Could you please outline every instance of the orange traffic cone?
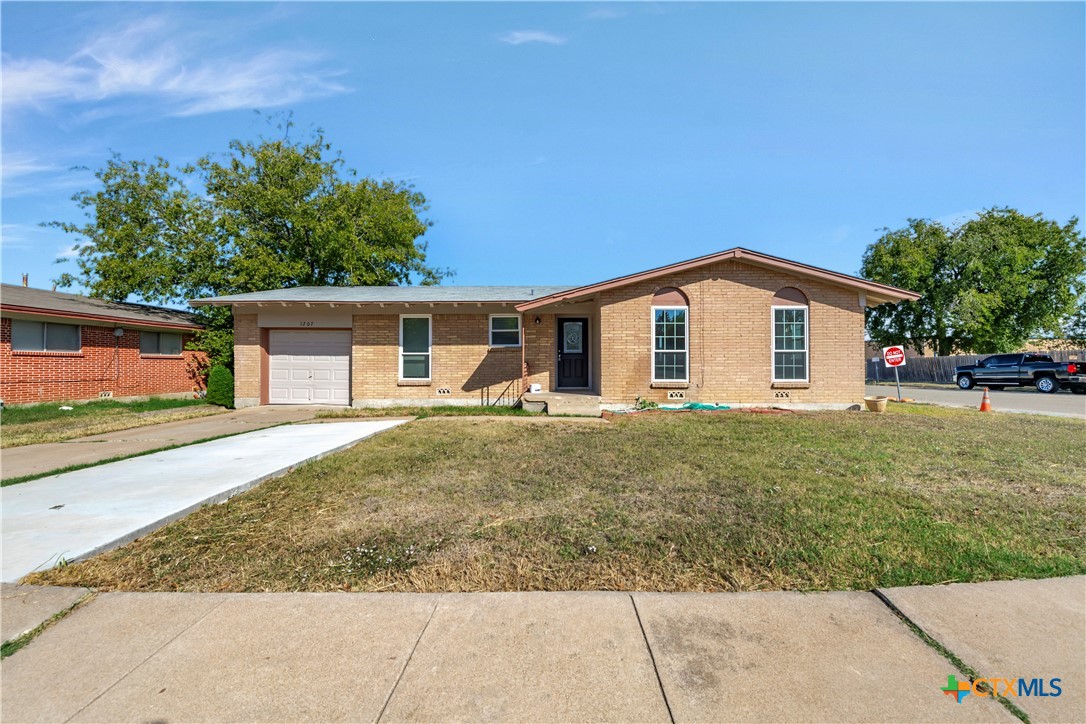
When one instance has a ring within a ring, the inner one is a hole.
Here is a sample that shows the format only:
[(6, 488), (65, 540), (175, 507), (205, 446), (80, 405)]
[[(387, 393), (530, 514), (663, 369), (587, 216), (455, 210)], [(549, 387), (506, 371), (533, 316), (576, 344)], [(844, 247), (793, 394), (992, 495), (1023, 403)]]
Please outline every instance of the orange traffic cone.
[(981, 403), (979, 410), (981, 412), (991, 412), (992, 408), (989, 395), (989, 390), (986, 386), (983, 391), (983, 395)]

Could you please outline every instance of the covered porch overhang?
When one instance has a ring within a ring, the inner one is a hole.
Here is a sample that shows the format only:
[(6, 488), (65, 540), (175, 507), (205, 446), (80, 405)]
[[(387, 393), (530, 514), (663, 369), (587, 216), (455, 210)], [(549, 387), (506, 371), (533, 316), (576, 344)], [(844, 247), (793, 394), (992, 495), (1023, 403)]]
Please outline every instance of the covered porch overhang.
[(523, 337), (522, 354), (523, 385), (527, 392), (533, 384), (539, 384), (539, 393), (563, 393), (589, 395), (599, 395), (602, 356), (600, 310), (598, 296), (583, 299), (560, 300), (522, 312)]

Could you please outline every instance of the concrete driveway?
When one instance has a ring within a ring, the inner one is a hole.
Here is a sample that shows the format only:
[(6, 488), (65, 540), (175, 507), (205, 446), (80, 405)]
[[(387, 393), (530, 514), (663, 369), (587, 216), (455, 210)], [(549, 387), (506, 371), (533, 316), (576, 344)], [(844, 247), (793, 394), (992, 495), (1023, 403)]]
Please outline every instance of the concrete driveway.
[[(1085, 720), (1086, 576), (1056, 579), (886, 589), (878, 592), (668, 594), (601, 592), (442, 594), (289, 593), (285, 594), (99, 593), (0, 664), (4, 720), (17, 721), (763, 721), (784, 722), (843, 721), (1018, 722), (1011, 712), (988, 696), (972, 694), (959, 701), (943, 692), (949, 675), (968, 682), (966, 675), (918, 636), (897, 611), (984, 677), (1040, 679), (1061, 679), (1060, 697), (1011, 696), (1012, 703), (1037, 722)], [(44, 605), (37, 619), (51, 615)]]
[(205, 417), (148, 425), (57, 442), (5, 448), (0, 455), (2, 462), (0, 474), (4, 479), (47, 473), (63, 467), (95, 463), (105, 460), (175, 446), (188, 444), (216, 437), (253, 431), (283, 424), (310, 420), (320, 411), (330, 408), (313, 406), (257, 406)]
[(52, 567), (61, 559), (75, 561), (124, 544), (181, 517), (207, 503), (218, 502), (300, 464), (354, 444), (363, 439), (405, 422), (394, 419), (388, 420), (289, 425), (257, 431), (49, 477), (3, 488), (0, 492), (2, 559), (0, 581), (13, 582), (36, 570)]
[[(1086, 419), (1086, 395), (1076, 395), (1066, 391), (1050, 394), (1039, 393), (1031, 388), (990, 391), (990, 397), (993, 408), (996, 412), (1013, 412)], [(979, 387), (969, 392), (950, 387), (944, 388), (913, 387), (902, 384), (902, 396), (921, 402), (951, 407), (979, 408), (983, 392)], [(893, 397), (897, 394), (894, 385), (866, 385), (866, 395), (884, 395)]]

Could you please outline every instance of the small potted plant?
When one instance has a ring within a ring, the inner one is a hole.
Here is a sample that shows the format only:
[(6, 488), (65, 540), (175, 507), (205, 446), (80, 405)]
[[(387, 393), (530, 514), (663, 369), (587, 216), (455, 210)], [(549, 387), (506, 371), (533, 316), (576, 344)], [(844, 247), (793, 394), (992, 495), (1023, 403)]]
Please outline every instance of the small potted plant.
[(887, 396), (877, 395), (879, 396), (868, 396), (864, 398), (864, 401), (868, 410), (872, 412), (880, 413), (885, 412), (889, 399)]

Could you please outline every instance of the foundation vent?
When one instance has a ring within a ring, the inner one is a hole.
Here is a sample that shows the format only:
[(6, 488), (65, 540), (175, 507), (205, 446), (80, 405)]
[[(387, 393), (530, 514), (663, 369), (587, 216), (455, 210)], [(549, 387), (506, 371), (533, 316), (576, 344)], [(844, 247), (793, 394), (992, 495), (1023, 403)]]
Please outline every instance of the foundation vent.
[(774, 392), (774, 397), (777, 399), (790, 399), (790, 392), (786, 390), (779, 390)]
[(667, 392), (667, 400), (686, 400), (685, 390), (671, 390)]
[(111, 391), (100, 391), (98, 397), (101, 398), (112, 398), (113, 396), (113, 392)]
[(437, 388), (436, 393), (439, 396), (451, 396), (452, 392), (451, 388), (445, 387), (440, 387), (442, 388)]

